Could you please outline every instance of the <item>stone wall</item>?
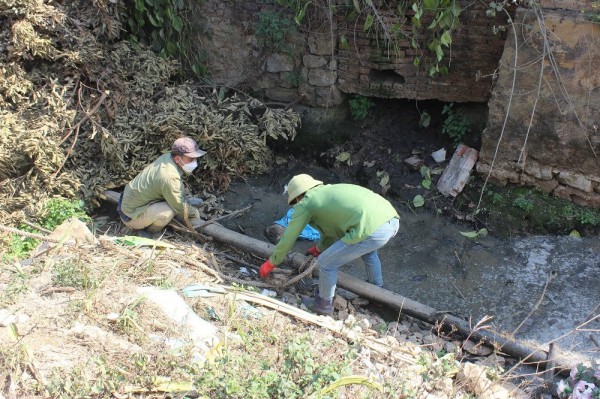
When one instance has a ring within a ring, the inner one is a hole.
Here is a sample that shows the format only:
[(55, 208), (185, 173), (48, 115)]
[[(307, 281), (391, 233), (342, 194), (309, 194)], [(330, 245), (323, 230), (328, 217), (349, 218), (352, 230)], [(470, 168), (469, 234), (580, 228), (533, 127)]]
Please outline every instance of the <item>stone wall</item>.
[[(338, 7), (337, 14), (328, 19), (321, 9), (311, 9), (297, 32), (287, 35), (285, 47), (276, 52), (271, 52), (261, 44), (255, 32), (260, 13), (271, 8), (285, 15), (285, 10), (261, 0), (239, 2), (207, 0), (201, 6), (204, 19), (197, 22), (198, 39), (206, 51), (210, 77), (218, 85), (245, 87), (274, 101), (290, 103), (295, 102), (314, 107), (328, 107), (343, 103), (346, 94), (359, 94), (376, 97), (407, 99), (437, 99), (450, 102), (486, 102), (490, 95), (493, 77), (504, 45), (505, 33), (494, 35), (492, 27), (505, 23), (505, 16), (490, 18), (485, 15), (486, 6), (477, 2), (461, 0), (461, 4), (465, 9), (461, 16), (461, 26), (453, 35), (453, 43), (446, 59), (450, 60), (449, 75), (430, 78), (424, 70), (413, 66), (415, 52), (406, 41), (396, 41), (396, 51), (388, 52), (374, 28), (367, 34), (362, 29), (365, 15), (354, 19), (346, 18), (347, 5)], [(382, 14), (393, 15), (397, 2), (387, 2), (388, 9), (381, 9)], [(411, 21), (412, 9), (402, 17)], [(388, 18), (388, 23), (396, 22)]]
[[(590, 5), (589, 1), (569, 1), (545, 0), (540, 15), (531, 9), (519, 9), (515, 18), (519, 29), (516, 35), (518, 42), (516, 48), (514, 35), (509, 35), (501, 62), (499, 77), (490, 100), (488, 125), (483, 134), (479, 162), (476, 169), (485, 177), (490, 175), (492, 181), (499, 184), (514, 183), (538, 187), (547, 192), (584, 206), (600, 207), (600, 72), (600, 25), (583, 20), (580, 10)], [(548, 41), (544, 47), (543, 28), (547, 31)], [(541, 16), (545, 24), (540, 26)]]
[[(346, 95), (355, 94), (377, 97), (424, 100), (435, 99), (450, 102), (489, 102), (490, 113), (487, 127), (482, 135), (482, 145), (477, 171), (498, 184), (514, 183), (535, 186), (581, 205), (600, 207), (600, 122), (599, 25), (583, 20), (581, 9), (591, 10), (592, 0), (541, 0), (541, 14), (536, 16), (533, 9), (520, 9), (514, 17), (518, 31), (494, 34), (492, 27), (506, 24), (506, 15), (501, 13), (495, 18), (486, 17), (487, 2), (459, 1), (465, 9), (461, 15), (461, 27), (454, 33), (448, 75), (431, 79), (424, 70), (412, 65), (415, 53), (407, 41), (399, 41), (394, 51), (389, 51), (379, 34), (363, 32), (364, 17), (346, 19), (341, 3), (330, 19), (321, 9), (307, 15), (302, 26), (285, 37), (285, 46), (271, 52), (256, 33), (260, 14), (266, 10), (285, 11), (267, 0), (230, 1), (207, 0), (201, 4), (203, 20), (197, 21), (198, 38), (206, 52), (211, 81), (217, 84), (246, 90), (276, 102), (306, 106), (303, 115), (310, 115), (313, 110), (325, 109), (314, 120), (323, 127), (323, 115), (342, 115), (328, 110), (344, 104)], [(397, 2), (387, 1), (390, 10), (381, 9), (381, 15), (390, 19)], [(548, 44), (541, 40), (543, 29), (547, 29)], [(538, 18), (545, 21), (541, 29)], [(408, 11), (404, 17), (408, 19), (412, 16)]]

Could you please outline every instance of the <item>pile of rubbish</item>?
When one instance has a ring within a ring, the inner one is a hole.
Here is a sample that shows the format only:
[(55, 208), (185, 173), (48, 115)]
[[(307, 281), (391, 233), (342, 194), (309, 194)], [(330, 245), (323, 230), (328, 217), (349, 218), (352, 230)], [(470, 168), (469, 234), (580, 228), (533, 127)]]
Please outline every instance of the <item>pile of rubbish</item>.
[(0, 218), (16, 223), (21, 218), (38, 214), (50, 197), (81, 198), (90, 209), (99, 206), (104, 191), (121, 187), (169, 147), (178, 136), (191, 136), (208, 152), (199, 171), (185, 183), (191, 191), (209, 190), (224, 191), (234, 177), (261, 173), (267, 170), (272, 157), (266, 140), (281, 138), (292, 140), (300, 123), (299, 115), (291, 110), (269, 108), (258, 100), (241, 93), (192, 81), (182, 81), (180, 64), (177, 60), (162, 58), (142, 45), (122, 40), (125, 4), (123, 0), (70, 1), (66, 2), (35, 0), (0, 0), (0, 16), (4, 22), (0, 38)]

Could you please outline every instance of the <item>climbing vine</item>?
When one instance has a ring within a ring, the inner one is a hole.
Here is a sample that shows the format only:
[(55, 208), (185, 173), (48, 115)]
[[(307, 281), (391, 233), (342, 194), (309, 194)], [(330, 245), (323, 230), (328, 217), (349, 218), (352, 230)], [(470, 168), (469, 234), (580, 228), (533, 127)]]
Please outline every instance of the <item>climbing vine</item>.
[(188, 17), (193, 15), (193, 2), (186, 0), (135, 0), (128, 3), (127, 16), (127, 23), (130, 39), (134, 44), (145, 43), (154, 51), (164, 57), (171, 57), (179, 59), (183, 67), (200, 76), (206, 74), (206, 68), (202, 51), (195, 46), (190, 39)]
[[(413, 61), (414, 65), (425, 69), (431, 77), (447, 73), (453, 32), (459, 27), (459, 20), (462, 10), (457, 0), (422, 0), (400, 1), (393, 10), (384, 10), (376, 6), (372, 0), (354, 0), (347, 6), (342, 5), (330, 6), (323, 4), (319, 4), (314, 0), (276, 0), (279, 5), (292, 8), (295, 14), (295, 20), (298, 25), (307, 14), (307, 8), (311, 5), (319, 9), (327, 9), (331, 12), (337, 12), (344, 7), (347, 20), (361, 21), (361, 29), (376, 39), (379, 45), (388, 49), (390, 54), (399, 51), (400, 43), (408, 41), (415, 52)], [(348, 37), (342, 36), (339, 43), (342, 48), (348, 48)]]

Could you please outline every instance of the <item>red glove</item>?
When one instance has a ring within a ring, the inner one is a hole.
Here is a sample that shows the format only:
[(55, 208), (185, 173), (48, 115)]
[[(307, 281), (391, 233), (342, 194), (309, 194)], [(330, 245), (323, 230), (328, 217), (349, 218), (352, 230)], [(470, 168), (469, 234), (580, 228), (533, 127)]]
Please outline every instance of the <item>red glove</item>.
[(317, 247), (315, 244), (314, 246), (313, 246), (307, 250), (306, 255), (310, 255), (316, 257), (318, 257), (321, 253), (321, 252)]
[(268, 275), (275, 267), (270, 261), (271, 260), (266, 260), (261, 266), (259, 272), (260, 277), (263, 278), (267, 277)]

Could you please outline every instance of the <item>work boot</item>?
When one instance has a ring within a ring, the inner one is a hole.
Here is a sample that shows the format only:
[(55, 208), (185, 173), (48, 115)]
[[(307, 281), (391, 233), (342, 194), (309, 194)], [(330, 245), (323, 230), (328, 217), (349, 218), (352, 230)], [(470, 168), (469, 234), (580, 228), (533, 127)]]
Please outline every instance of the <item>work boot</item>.
[(317, 295), (313, 297), (306, 297), (306, 296), (302, 298), (302, 303), (311, 311), (319, 315), (331, 315), (333, 312), (333, 299), (324, 299)]
[(198, 197), (192, 197), (187, 199), (187, 203), (197, 208), (202, 207), (204, 204), (204, 200)]
[(147, 227), (149, 228), (137, 230), (136, 233), (137, 236), (140, 237), (156, 240), (160, 238), (164, 234), (166, 230), (163, 228), (159, 228), (158, 230), (154, 231), (154, 229), (150, 227)]
[(136, 236), (149, 239), (154, 239), (154, 237), (155, 233), (152, 233), (148, 231), (145, 229), (136, 230)]

